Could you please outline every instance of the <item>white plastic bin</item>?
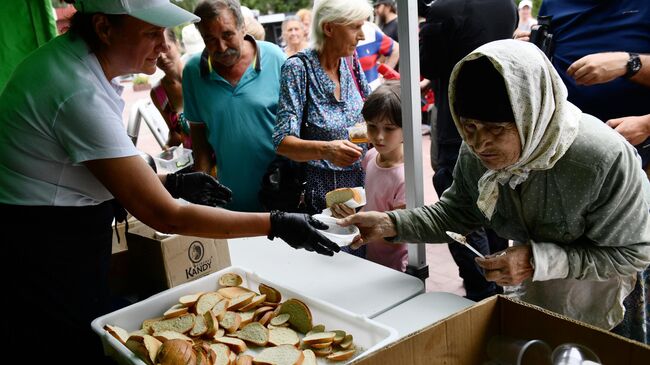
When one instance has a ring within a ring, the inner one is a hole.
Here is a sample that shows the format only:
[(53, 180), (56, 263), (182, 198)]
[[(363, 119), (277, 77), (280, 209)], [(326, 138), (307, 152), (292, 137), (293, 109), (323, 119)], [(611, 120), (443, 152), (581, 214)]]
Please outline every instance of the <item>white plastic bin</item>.
[[(356, 314), (317, 299), (301, 295), (297, 291), (265, 279), (252, 272), (240, 267), (233, 266), (194, 281), (166, 290), (147, 299), (95, 319), (91, 325), (93, 330), (101, 337), (106, 354), (122, 364), (130, 364), (145, 365), (142, 361), (125, 346), (103, 329), (106, 324), (118, 326), (130, 332), (140, 329), (143, 320), (160, 316), (173, 305), (177, 303), (181, 296), (199, 292), (214, 291), (219, 288), (218, 281), (219, 277), (225, 273), (230, 272), (238, 273), (245, 280), (242, 285), (257, 292), (259, 284), (263, 283), (275, 288), (281, 292), (283, 301), (289, 298), (296, 298), (307, 304), (311, 311), (314, 325), (323, 323), (327, 330), (343, 330), (353, 335), (355, 345), (359, 350), (353, 358), (346, 361), (332, 362), (322, 358), (318, 358), (318, 364), (346, 364), (361, 356), (377, 350), (397, 340), (398, 336), (396, 330), (378, 322)], [(246, 353), (253, 355), (257, 354), (262, 348), (250, 348)]]

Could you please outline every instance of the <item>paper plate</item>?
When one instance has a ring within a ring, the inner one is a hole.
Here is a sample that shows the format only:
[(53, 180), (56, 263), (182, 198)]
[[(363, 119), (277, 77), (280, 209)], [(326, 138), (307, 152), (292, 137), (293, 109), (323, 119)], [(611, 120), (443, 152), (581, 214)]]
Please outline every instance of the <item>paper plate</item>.
[(317, 214), (312, 217), (328, 225), (330, 227), (326, 230), (318, 230), (326, 237), (337, 244), (342, 247), (351, 244), (356, 236), (360, 235), (359, 228), (353, 225), (352, 226), (344, 227), (340, 226), (336, 223), (338, 219), (325, 215), (321, 214)]

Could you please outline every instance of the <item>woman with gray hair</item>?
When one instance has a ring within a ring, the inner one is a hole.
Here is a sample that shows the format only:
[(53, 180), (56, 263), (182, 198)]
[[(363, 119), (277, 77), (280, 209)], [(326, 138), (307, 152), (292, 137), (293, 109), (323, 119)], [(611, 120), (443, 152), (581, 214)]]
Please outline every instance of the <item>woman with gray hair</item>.
[[(282, 68), (281, 85), (277, 122), (273, 135), (273, 142), (278, 154), (298, 162), (307, 162), (305, 169), (306, 183), (305, 200), (309, 213), (319, 212), (325, 208), (325, 194), (337, 188), (363, 186), (364, 175), (361, 168), (361, 156), (367, 149), (366, 144), (356, 145), (348, 140), (347, 128), (363, 120), (361, 113), (363, 102), (370, 89), (354, 55), (358, 41), (364, 39), (362, 28), (364, 21), (372, 15), (373, 9), (366, 0), (323, 0), (316, 3), (313, 10), (312, 35), (312, 46), (286, 61)], [(307, 122), (302, 127), (303, 113)]]
[(300, 18), (296, 16), (287, 16), (282, 23), (282, 39), (285, 43), (284, 52), (289, 57), (304, 49), (308, 46), (308, 42), (305, 36), (304, 26)]

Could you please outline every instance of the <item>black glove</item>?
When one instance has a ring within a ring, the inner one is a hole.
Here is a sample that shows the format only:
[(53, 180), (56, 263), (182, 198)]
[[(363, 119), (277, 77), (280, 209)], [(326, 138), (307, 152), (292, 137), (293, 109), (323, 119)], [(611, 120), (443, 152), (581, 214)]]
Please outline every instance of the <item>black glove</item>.
[(336, 252), (340, 252), (340, 247), (321, 234), (317, 229), (328, 229), (327, 225), (315, 219), (307, 214), (293, 213), (289, 213), (278, 211), (273, 211), (270, 213), (271, 231), (267, 238), (272, 240), (276, 237), (283, 239), (287, 244), (296, 249), (303, 248), (309, 251), (315, 251), (320, 254), (331, 256)]
[(164, 186), (174, 198), (182, 198), (192, 203), (209, 206), (223, 206), (232, 200), (232, 193), (229, 188), (221, 184), (212, 176), (202, 172), (194, 172), (192, 173), (173, 173), (167, 175)]

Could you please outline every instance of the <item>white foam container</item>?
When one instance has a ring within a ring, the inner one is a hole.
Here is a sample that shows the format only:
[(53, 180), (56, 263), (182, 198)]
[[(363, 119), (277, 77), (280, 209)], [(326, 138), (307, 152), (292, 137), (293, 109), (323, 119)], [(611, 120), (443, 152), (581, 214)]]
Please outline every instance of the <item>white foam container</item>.
[[(242, 285), (257, 292), (259, 284), (263, 283), (275, 288), (281, 292), (283, 301), (289, 298), (296, 298), (304, 302), (310, 308), (313, 318), (313, 324), (324, 324), (327, 330), (343, 330), (354, 336), (354, 343), (358, 350), (354, 357), (346, 361), (336, 362), (329, 361), (324, 358), (317, 358), (318, 364), (346, 364), (361, 356), (377, 350), (398, 339), (398, 334), (396, 330), (385, 325), (315, 298), (302, 295), (298, 291), (263, 278), (253, 272), (241, 267), (233, 266), (194, 281), (183, 284), (167, 290), (129, 306), (97, 318), (91, 324), (92, 329), (101, 337), (106, 355), (111, 357), (121, 364), (146, 365), (140, 359), (116, 339), (105, 331), (103, 327), (108, 324), (120, 327), (130, 332), (140, 329), (143, 320), (162, 316), (165, 311), (178, 302), (181, 296), (200, 292), (215, 291), (219, 288), (218, 281), (219, 277), (225, 273), (230, 272), (238, 273), (245, 280)], [(263, 348), (250, 348), (246, 353), (253, 355), (259, 353)]]

